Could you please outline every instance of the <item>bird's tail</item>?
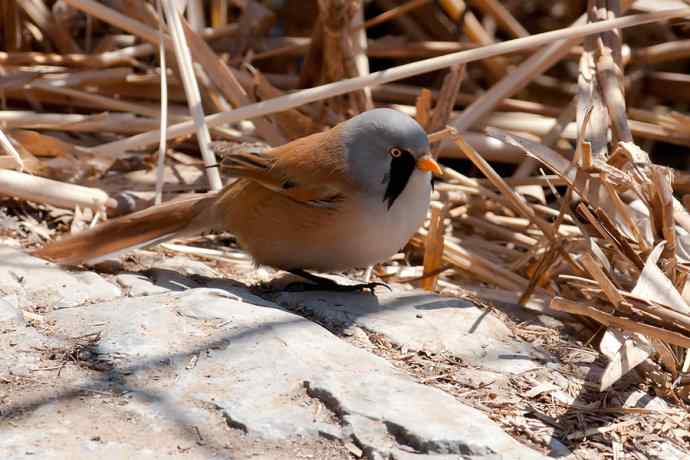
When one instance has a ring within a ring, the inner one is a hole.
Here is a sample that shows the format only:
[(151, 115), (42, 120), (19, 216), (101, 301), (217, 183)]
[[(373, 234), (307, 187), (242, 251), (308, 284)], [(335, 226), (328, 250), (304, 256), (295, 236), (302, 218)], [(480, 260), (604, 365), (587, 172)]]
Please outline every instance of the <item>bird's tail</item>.
[(33, 251), (32, 255), (63, 264), (74, 265), (86, 262), (94, 262), (133, 249), (149, 246), (179, 236), (207, 231), (213, 220), (202, 216), (211, 208), (216, 196), (200, 195), (153, 207), (114, 219), (90, 229), (47, 244)]

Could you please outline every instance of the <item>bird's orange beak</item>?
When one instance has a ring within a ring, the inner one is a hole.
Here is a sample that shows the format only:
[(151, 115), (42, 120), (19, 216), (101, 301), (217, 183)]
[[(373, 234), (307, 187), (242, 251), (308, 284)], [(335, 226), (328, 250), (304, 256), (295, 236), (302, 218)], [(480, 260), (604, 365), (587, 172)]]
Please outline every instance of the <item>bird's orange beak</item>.
[(443, 171), (438, 163), (434, 159), (430, 154), (426, 154), (420, 158), (416, 161), (416, 165), (417, 169), (427, 172), (431, 172), (437, 175), (443, 175)]

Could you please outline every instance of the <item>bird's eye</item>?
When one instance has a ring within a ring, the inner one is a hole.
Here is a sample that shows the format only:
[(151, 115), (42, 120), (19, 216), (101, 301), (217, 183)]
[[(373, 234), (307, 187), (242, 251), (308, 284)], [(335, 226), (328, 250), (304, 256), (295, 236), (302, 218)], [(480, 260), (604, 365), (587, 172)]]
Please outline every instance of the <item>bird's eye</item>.
[(402, 150), (398, 148), (392, 148), (389, 153), (394, 158), (399, 158), (402, 154)]

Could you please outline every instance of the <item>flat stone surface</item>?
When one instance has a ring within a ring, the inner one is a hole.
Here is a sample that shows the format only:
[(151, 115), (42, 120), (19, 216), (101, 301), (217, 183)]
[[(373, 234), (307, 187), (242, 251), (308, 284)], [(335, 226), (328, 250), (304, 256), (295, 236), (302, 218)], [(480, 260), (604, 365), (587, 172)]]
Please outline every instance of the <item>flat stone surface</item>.
[[(451, 367), (456, 382), (474, 388), (531, 368), (557, 365), (530, 345), (516, 340), (501, 320), (467, 302), (416, 291), (377, 292), (377, 296), (359, 293), (263, 293), (261, 298), (240, 282), (223, 277), (207, 265), (181, 257), (156, 259), (154, 267), (137, 272), (112, 271), (107, 274), (68, 271), (8, 248), (0, 248), (0, 256), (11, 257), (10, 273), (0, 270), (0, 401), (0, 459), (92, 459), (149, 458), (294, 460), (299, 458), (393, 460), (541, 459), (547, 457), (513, 439), (486, 415), (436, 387), (419, 383), (407, 372), (369, 351), (370, 337), (383, 336), (409, 350), (454, 354), (470, 366)], [(673, 445), (659, 444), (657, 458), (680, 458)], [(346, 338), (330, 332), (347, 331)]]
[(441, 297), (417, 290), (391, 293), (378, 288), (376, 295), (356, 293), (284, 292), (276, 296), (276, 302), (290, 309), (300, 308), (322, 321), (344, 327), (357, 326), (370, 331), (382, 334), (397, 344), (412, 350), (422, 350), (435, 353), (448, 352), (470, 364), (491, 371), (517, 373), (541, 366), (551, 359), (548, 355), (512, 337), (510, 329), (499, 319), (469, 302), (459, 299)]
[[(360, 447), (366, 458), (396, 459), (503, 458), (546, 458), (507, 435), (489, 418), (438, 389), (417, 383), (384, 360), (335, 336), (323, 327), (233, 284), (179, 276), (184, 289), (177, 289), (159, 274), (147, 279), (136, 273), (141, 295), (95, 302), (103, 293), (83, 289), (79, 303), (53, 311), (49, 302), (41, 316), (27, 319), (6, 293), (0, 309), (0, 347), (11, 352), (0, 354), (0, 458), (239, 458), (296, 459), (305, 455), (321, 459), (352, 459), (347, 443)], [(105, 295), (115, 295), (121, 289), (92, 272), (75, 275), (50, 266), (51, 275), (75, 285), (84, 280), (111, 290)], [(25, 276), (43, 275), (44, 265), (25, 255)], [(132, 281), (122, 274), (117, 281), (132, 296)], [(0, 289), (17, 288), (11, 278), (2, 278)], [(195, 287), (201, 285), (223, 285), (223, 289)]]
[(121, 295), (121, 290), (115, 285), (107, 281), (99, 275), (93, 272), (68, 271), (55, 264), (33, 257), (18, 249), (7, 247), (0, 247), (0, 260), (2, 264), (0, 271), (0, 286), (2, 295), (15, 294), (21, 307), (29, 307), (36, 310), (67, 308), (82, 304), (87, 301), (100, 301), (112, 299)]

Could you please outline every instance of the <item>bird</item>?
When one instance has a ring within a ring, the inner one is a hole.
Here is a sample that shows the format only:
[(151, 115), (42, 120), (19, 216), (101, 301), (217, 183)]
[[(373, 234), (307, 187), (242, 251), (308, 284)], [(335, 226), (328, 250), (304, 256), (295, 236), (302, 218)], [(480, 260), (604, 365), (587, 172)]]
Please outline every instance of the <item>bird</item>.
[[(432, 173), (443, 174), (442, 170), (431, 154), (428, 138), (423, 128), (410, 116), (394, 109), (376, 108), (359, 114), (328, 129), (261, 152), (250, 149), (228, 153), (227, 143), (213, 143), (212, 147), (221, 158), (219, 165), (222, 171), (237, 179), (220, 190), (172, 201), (107, 221), (90, 229), (47, 244), (33, 251), (33, 255), (65, 265), (92, 263), (132, 249), (150, 246), (174, 238), (191, 236), (211, 231), (226, 231), (234, 235), (242, 249), (249, 254), (257, 265), (268, 266), (293, 273), (315, 285), (336, 290), (340, 285), (329, 279), (309, 272), (333, 272), (370, 266), (393, 256), (406, 244), (424, 221), (432, 193)], [(353, 287), (371, 287), (382, 283), (365, 283)]]

